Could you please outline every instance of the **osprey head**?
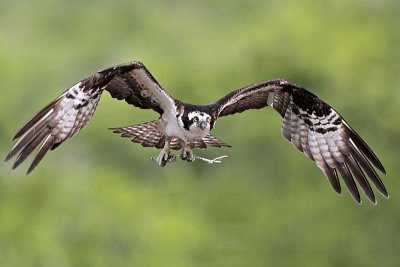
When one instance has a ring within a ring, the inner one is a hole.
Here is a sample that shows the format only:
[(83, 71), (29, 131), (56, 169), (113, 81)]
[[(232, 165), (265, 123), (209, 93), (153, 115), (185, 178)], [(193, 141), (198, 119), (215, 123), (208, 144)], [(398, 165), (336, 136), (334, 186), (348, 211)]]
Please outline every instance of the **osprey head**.
[(194, 111), (188, 113), (188, 125), (187, 129), (191, 131), (194, 130), (202, 130), (202, 131), (206, 130), (210, 130), (211, 126), (210, 124), (211, 122), (211, 116), (208, 114), (204, 112)]

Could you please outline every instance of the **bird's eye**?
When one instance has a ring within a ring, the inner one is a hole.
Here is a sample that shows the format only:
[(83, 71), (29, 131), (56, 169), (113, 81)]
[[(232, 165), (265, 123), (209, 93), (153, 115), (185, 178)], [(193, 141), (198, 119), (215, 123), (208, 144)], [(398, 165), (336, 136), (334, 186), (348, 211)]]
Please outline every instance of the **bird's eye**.
[(206, 122), (209, 123), (211, 122), (211, 118), (209, 117), (207, 117)]
[(198, 120), (198, 117), (194, 117), (193, 120), (194, 122), (198, 122), (199, 118)]

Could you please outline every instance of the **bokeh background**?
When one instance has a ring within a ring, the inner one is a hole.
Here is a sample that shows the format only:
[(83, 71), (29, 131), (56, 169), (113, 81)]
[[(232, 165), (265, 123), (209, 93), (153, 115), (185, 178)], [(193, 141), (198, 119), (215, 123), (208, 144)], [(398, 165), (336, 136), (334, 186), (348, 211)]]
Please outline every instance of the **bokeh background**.
[(133, 1), (1, 0), (0, 5), (0, 154), (5, 155), (12, 145), (11, 137), (28, 118), (74, 83), (98, 70), (132, 60), (141, 60), (168, 91), (185, 102), (209, 103), (233, 90), (252, 83), (273, 78), (286, 78), (306, 87), (336, 108), (372, 147), (386, 167), (388, 175), (382, 177), (391, 195), (389, 201), (378, 195), (378, 206), (371, 205), (364, 197), (362, 206), (357, 205), (345, 189), (342, 196), (335, 194), (318, 168), (283, 139), (280, 133), (281, 117), (270, 109), (247, 112), (218, 120), (214, 134), (232, 145), (232, 149), (209, 149), (196, 153), (208, 157), (230, 155), (223, 164), (210, 166), (202, 162), (187, 163), (179, 161), (162, 169), (148, 158), (158, 153), (156, 149), (143, 148), (111, 133), (107, 128), (139, 123), (158, 118), (156, 113), (133, 108), (104, 94), (96, 114), (84, 131), (49, 154), (30, 176), (25, 175), (27, 164), (12, 172), (10, 163), (1, 164), (0, 172), (0, 266), (9, 266), (338, 266), (396, 266), (400, 260), (400, 188), (399, 175), (400, 121), (398, 116), (400, 99), (400, 2), (395, 0), (267, 1)]

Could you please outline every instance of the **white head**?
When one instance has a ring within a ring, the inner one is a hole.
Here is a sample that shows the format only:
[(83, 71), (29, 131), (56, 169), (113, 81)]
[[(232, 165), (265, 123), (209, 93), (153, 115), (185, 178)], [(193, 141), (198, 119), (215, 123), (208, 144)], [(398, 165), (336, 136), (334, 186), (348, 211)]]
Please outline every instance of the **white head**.
[(209, 131), (211, 127), (210, 126), (211, 120), (211, 116), (208, 114), (204, 112), (194, 111), (188, 113), (188, 129), (191, 131), (199, 131), (197, 130), (205, 131)]

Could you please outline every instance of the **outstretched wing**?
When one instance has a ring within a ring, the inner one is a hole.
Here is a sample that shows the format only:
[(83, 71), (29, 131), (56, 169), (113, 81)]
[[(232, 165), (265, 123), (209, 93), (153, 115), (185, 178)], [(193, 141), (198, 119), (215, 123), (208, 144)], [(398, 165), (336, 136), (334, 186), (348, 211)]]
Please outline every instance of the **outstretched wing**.
[(5, 161), (9, 160), (15, 156), (18, 155), (13, 165), (13, 169), (17, 167), (40, 145), (40, 147), (33, 161), (28, 170), (28, 174), (33, 170), (49, 150), (53, 150), (63, 142), (84, 128), (93, 115), (100, 99), (101, 95), (105, 89), (110, 93), (112, 97), (121, 100), (125, 100), (127, 103), (143, 109), (152, 109), (161, 114), (167, 112), (172, 113), (176, 112), (174, 104), (176, 100), (167, 93), (158, 83), (142, 63), (138, 62), (132, 62), (115, 66), (96, 73), (72, 86), (60, 96), (45, 107), (28, 121), (21, 128), (15, 135), (13, 139), (21, 138), (6, 156)]
[(383, 196), (388, 197), (387, 190), (372, 165), (386, 175), (384, 167), (370, 148), (360, 137), (333, 108), (307, 90), (285, 80), (272, 80), (249, 86), (232, 92), (213, 104), (216, 118), (242, 112), (249, 109), (259, 109), (267, 106), (271, 106), (280, 113), (283, 118), (282, 135), (296, 148), (308, 156), (323, 172), (336, 192), (341, 193), (341, 188), (337, 173), (339, 172), (352, 197), (360, 204), (361, 200), (354, 178), (362, 189), (370, 201), (375, 204), (376, 199), (367, 178), (368, 177)]

